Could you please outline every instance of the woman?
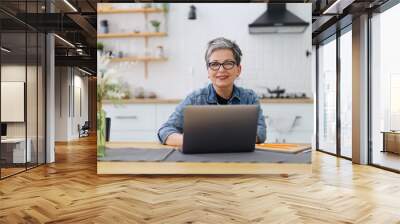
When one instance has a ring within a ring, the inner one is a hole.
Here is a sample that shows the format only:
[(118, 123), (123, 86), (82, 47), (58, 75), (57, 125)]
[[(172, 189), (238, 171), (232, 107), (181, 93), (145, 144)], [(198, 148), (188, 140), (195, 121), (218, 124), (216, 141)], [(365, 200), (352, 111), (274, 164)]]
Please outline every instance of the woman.
[(183, 143), (183, 114), (184, 108), (188, 105), (210, 105), (239, 104), (257, 104), (259, 109), (256, 143), (264, 142), (266, 138), (266, 127), (264, 119), (257, 95), (251, 90), (235, 86), (234, 81), (238, 78), (241, 73), (241, 60), (242, 52), (236, 43), (224, 38), (217, 38), (210, 41), (206, 50), (205, 59), (209, 78), (211, 82), (207, 87), (197, 90), (188, 95), (176, 108), (174, 112), (170, 116), (167, 122), (162, 125), (158, 132), (158, 136), (160, 143), (180, 147)]

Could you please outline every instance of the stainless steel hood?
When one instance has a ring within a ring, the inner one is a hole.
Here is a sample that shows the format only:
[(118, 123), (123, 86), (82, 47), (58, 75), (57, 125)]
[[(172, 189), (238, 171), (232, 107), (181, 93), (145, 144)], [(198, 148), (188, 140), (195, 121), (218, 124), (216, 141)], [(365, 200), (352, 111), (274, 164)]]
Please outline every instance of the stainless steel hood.
[(282, 3), (271, 3), (267, 5), (267, 10), (259, 17), (252, 23), (248, 25), (250, 34), (257, 34), (280, 33), (300, 33), (304, 32), (307, 27), (310, 24), (301, 19), (286, 9), (286, 4)]

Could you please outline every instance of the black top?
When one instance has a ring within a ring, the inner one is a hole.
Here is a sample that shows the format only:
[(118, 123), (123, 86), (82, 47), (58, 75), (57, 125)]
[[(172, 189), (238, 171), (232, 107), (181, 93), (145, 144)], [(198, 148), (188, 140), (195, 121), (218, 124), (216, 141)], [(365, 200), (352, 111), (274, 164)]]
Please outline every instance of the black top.
[(230, 101), (222, 97), (217, 94), (216, 95), (218, 104), (224, 105), (228, 104), (228, 101)]

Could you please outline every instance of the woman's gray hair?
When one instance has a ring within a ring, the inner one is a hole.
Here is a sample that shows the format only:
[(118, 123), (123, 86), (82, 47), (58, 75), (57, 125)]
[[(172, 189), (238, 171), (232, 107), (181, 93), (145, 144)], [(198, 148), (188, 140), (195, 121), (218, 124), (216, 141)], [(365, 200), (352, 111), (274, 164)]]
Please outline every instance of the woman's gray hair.
[(235, 42), (225, 38), (221, 37), (219, 37), (208, 42), (205, 58), (207, 66), (208, 66), (210, 56), (215, 50), (222, 49), (229, 49), (232, 51), (235, 61), (237, 65), (240, 65), (242, 53), (239, 47)]

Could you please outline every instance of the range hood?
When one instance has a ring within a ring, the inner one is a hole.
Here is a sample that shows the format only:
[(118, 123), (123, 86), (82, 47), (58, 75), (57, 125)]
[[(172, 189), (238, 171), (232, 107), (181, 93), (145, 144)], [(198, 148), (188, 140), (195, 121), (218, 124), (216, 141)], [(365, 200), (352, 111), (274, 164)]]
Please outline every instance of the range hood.
[(286, 9), (286, 4), (282, 3), (268, 3), (267, 6), (267, 10), (259, 17), (252, 23), (248, 25), (250, 34), (257, 34), (280, 33), (300, 33), (304, 32), (307, 27), (310, 24), (301, 19)]

